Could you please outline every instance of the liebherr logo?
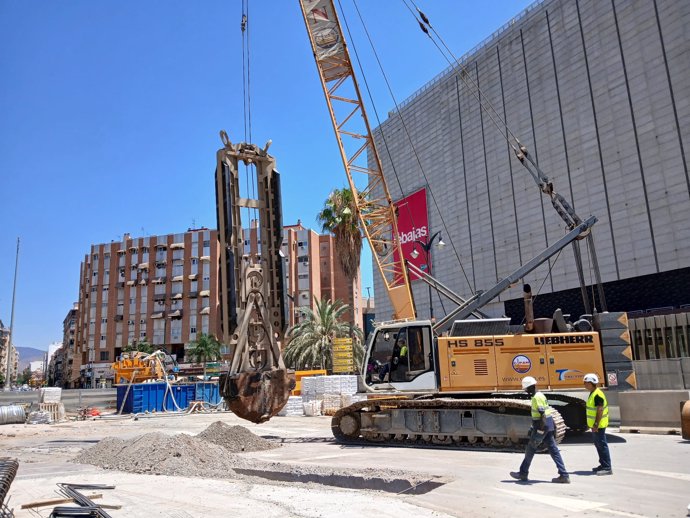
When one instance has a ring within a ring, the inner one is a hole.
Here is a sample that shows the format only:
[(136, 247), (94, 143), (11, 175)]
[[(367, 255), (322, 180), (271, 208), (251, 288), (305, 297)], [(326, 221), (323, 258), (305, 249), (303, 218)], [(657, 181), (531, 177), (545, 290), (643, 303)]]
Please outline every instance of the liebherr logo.
[(549, 345), (570, 344), (593, 343), (594, 339), (593, 335), (557, 335), (553, 336), (534, 337), (534, 345)]
[(414, 241), (422, 237), (426, 237), (428, 235), (428, 231), (427, 226), (421, 226), (423, 227), (415, 228), (408, 232), (403, 233), (399, 233), (399, 239), (402, 245), (403, 244)]

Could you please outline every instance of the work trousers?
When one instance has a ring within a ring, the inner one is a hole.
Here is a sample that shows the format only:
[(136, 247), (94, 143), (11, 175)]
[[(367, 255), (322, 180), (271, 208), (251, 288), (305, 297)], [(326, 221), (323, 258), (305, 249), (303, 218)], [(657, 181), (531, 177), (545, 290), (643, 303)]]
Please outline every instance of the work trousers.
[[(557, 467), (559, 475), (567, 477), (569, 476), (565, 466), (555, 439), (554, 431), (547, 431), (541, 444), (544, 444), (548, 449), (550, 455)], [(531, 440), (530, 440), (527, 446), (524, 459), (520, 467), (520, 474), (527, 476), (529, 471), (530, 466), (537, 449), (540, 445)]]
[(595, 446), (599, 456), (599, 465), (603, 468), (607, 470), (611, 470), (611, 462), (609, 448), (607, 443), (606, 432), (606, 428), (598, 428), (596, 432), (593, 431), (592, 434)]

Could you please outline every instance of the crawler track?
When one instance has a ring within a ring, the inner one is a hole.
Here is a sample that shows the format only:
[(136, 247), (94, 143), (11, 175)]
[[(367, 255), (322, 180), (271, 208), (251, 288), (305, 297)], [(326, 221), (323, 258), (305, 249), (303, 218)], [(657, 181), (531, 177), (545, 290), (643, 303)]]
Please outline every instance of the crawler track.
[[(527, 430), (531, 421), (530, 412), (531, 406), (529, 401), (509, 398), (468, 399), (443, 398), (425, 399), (379, 399), (358, 402), (340, 410), (332, 417), (331, 428), (336, 441), (350, 445), (372, 445), (406, 447), (419, 447), (476, 450), (524, 451), (527, 440)], [(504, 417), (518, 419), (492, 433), (485, 433), (476, 428), (448, 428), (447, 421), (462, 422), (463, 417), (476, 411), (487, 411), (498, 418)], [(403, 433), (394, 414), (401, 411), (412, 411), (412, 415), (417, 418), (415, 431), (408, 427)], [(556, 411), (554, 415), (557, 443), (562, 440), (567, 430), (561, 414)], [(386, 426), (395, 421), (398, 426)], [(443, 412), (444, 423), (439, 416)]]

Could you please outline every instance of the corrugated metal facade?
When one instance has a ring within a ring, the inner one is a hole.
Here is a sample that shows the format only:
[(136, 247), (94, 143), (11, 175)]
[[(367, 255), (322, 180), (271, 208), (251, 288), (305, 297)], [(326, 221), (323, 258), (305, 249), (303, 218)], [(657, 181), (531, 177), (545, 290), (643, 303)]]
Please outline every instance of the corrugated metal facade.
[[(529, 148), (558, 191), (571, 201), (581, 218), (594, 214), (599, 219), (594, 234), (604, 283), (614, 283), (643, 276), (664, 274), (665, 282), (673, 282), (671, 272), (690, 267), (690, 52), (690, 2), (663, 0), (548, 0), (536, 3), (461, 62), (513, 133)], [(433, 251), (434, 275), (462, 295), (486, 289), (564, 234), (563, 222), (509, 149), (504, 138), (458, 75), (448, 70), (403, 103), (401, 113), (433, 192), (429, 200), (430, 233), (441, 230), (445, 242), (455, 246)], [(384, 169), (395, 199), (426, 184), (399, 116), (392, 114), (375, 133)], [(579, 286), (570, 246), (556, 260), (542, 266), (525, 279), (542, 295)], [(374, 274), (378, 321), (388, 318), (391, 312), (381, 281)], [(416, 282), (413, 290), (420, 317), (428, 314), (427, 286)], [(399, 192), (380, 132), (385, 132), (386, 142), (405, 193)], [(519, 285), (504, 293), (500, 301), (522, 297)], [(501, 301), (493, 311), (501, 314), (505, 307)], [(608, 309), (634, 310), (642, 307), (617, 307)], [(460, 269), (454, 248), (462, 264)]]

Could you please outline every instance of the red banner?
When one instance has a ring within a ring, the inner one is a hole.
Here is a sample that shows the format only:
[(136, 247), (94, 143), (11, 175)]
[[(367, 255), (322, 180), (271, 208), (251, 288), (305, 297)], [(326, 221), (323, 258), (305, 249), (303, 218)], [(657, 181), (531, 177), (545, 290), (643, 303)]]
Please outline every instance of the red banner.
[[(423, 188), (416, 192), (395, 202), (398, 214), (398, 236), (404, 258), (427, 273), (431, 275), (431, 258), (423, 246), (428, 243), (429, 236), (426, 189)], [(410, 272), (410, 280), (416, 280), (420, 278)], [(418, 254), (416, 258), (411, 255), (414, 249)], [(396, 249), (395, 257), (397, 262), (398, 257)]]

